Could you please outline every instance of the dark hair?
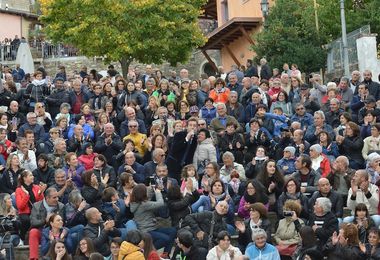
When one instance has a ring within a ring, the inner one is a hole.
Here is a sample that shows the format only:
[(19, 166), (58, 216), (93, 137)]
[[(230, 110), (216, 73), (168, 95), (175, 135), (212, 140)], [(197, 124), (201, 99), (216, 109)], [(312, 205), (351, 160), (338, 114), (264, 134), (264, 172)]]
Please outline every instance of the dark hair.
[(366, 217), (369, 218), (369, 212), (367, 206), (363, 203), (358, 203), (355, 208), (354, 214), (355, 218), (357, 216), (357, 212), (360, 211), (366, 211)]
[(145, 185), (140, 183), (141, 184), (138, 184), (133, 188), (132, 193), (130, 198), (130, 202), (139, 203), (143, 202), (148, 200), (147, 193), (147, 189)]
[(44, 160), (46, 162), (50, 161), (49, 160), (47, 155), (43, 153), (41, 154), (37, 157), (37, 161), (42, 160)]
[(136, 246), (143, 240), (143, 236), (141, 231), (137, 230), (130, 230), (129, 232), (128, 230), (126, 241)]
[(307, 247), (314, 246), (317, 242), (317, 238), (316, 238), (314, 230), (309, 226), (304, 226), (300, 229), (299, 234), (302, 240), (302, 245), (305, 249)]
[[(275, 160), (271, 159), (270, 159), (266, 161), (265, 161), (262, 168), (261, 172), (259, 173), (257, 178), (259, 182), (260, 182), (266, 187), (268, 187), (270, 183), (269, 182), (269, 178), (267, 170), (267, 165), (271, 162), (275, 164), (276, 166), (276, 164)], [(284, 177), (279, 171), (277, 167), (275, 168), (275, 172), (273, 176), (277, 184), (278, 185), (282, 185), (284, 182)]]
[(81, 252), (80, 247), (80, 241), (85, 240), (87, 244), (87, 250), (89, 254), (90, 252), (90, 254), (94, 252), (96, 252), (94, 246), (92, 239), (88, 238), (89, 237), (85, 237), (83, 238), (79, 241), (75, 256), (86, 256)]
[(178, 231), (177, 236), (179, 243), (180, 243), (186, 247), (186, 248), (190, 248), (193, 244), (194, 237), (192, 233), (188, 230), (184, 229), (182, 229)]
[(346, 112), (342, 112), (339, 116), (339, 119), (342, 115), (348, 122), (352, 121), (352, 118), (350, 113)]
[(55, 259), (57, 258), (57, 254), (55, 252), (55, 247), (57, 243), (60, 243), (64, 245), (66, 249), (64, 256), (60, 259), (63, 260), (70, 260), (72, 259), (68, 252), (67, 248), (66, 248), (65, 241), (61, 239), (56, 239), (52, 241), (50, 245), (49, 250), (47, 254), (50, 258), (51, 259)]
[(101, 161), (103, 162), (103, 166), (104, 168), (107, 164), (107, 160), (106, 157), (102, 154), (98, 154), (93, 158), (95, 159), (96, 158)]
[(211, 138), (211, 135), (209, 130), (204, 128), (201, 129), (197, 132), (199, 133), (203, 132), (205, 134), (206, 138)]
[(263, 109), (265, 109), (265, 111), (268, 111), (268, 107), (264, 104), (259, 104), (256, 109), (256, 111), (257, 111), (262, 108)]
[(284, 189), (283, 189), (286, 193), (287, 189), (287, 186), (289, 182), (293, 181), (295, 183), (296, 187), (296, 192), (300, 192), (300, 185), (299, 183), (295, 178), (291, 177), (288, 180), (287, 178), (284, 185)]
[(111, 245), (113, 243), (118, 244), (119, 248), (120, 247), (123, 241), (122, 238), (119, 237), (115, 237), (111, 239), (110, 244)]
[(94, 170), (88, 170), (84, 172), (83, 171), (82, 178), (81, 176), (84, 185), (91, 186), (91, 177), (94, 172), (92, 171)]
[(219, 83), (222, 83), (223, 87), (227, 86), (226, 85), (225, 81), (221, 78), (217, 78), (215, 82), (215, 85)]
[(213, 103), (214, 103), (214, 100), (211, 98), (209, 97), (205, 99), (204, 103), (205, 105), (207, 101), (209, 101)]
[(309, 155), (303, 154), (301, 156), (300, 154), (301, 160), (301, 164), (303, 164), (301, 165), (306, 164), (306, 168), (310, 169), (310, 168), (312, 164), (312, 162)]
[(102, 194), (102, 198), (103, 202), (110, 202), (112, 201), (112, 197), (118, 194), (118, 193), (114, 187), (108, 187), (104, 189)]
[(168, 101), (165, 103), (165, 107), (167, 108), (169, 104), (173, 104), (174, 108), (175, 111), (176, 109), (176, 103), (173, 101)]
[(264, 204), (260, 202), (256, 202), (256, 203), (250, 205), (250, 210), (256, 211), (259, 212), (261, 220), (262, 219), (267, 219), (268, 215), (267, 217), (268, 212), (267, 209)]
[(332, 140), (330, 135), (327, 131), (323, 130), (322, 131), (321, 130), (317, 136), (317, 139), (320, 140), (321, 133), (322, 134), (326, 134), (327, 138), (327, 145), (331, 144)]
[(216, 172), (217, 178), (219, 178), (220, 174), (220, 173), (219, 169), (220, 171), (219, 165), (215, 162), (210, 162), (206, 164), (206, 167), (211, 164), (212, 165), (215, 172)]
[(352, 129), (353, 133), (353, 137), (356, 137), (360, 135), (360, 130), (359, 126), (355, 123), (351, 121), (346, 124)]
[(61, 216), (59, 214), (55, 213), (54, 213), (51, 215), (50, 216), (47, 222), (48, 226), (51, 227), (51, 224), (57, 216)]
[(152, 238), (150, 234), (146, 232), (145, 231), (142, 235), (144, 243), (144, 255), (145, 259), (148, 259), (151, 252), (156, 250), (153, 244), (153, 242)]
[(231, 238), (231, 237), (227, 231), (223, 230), (221, 231), (217, 234), (217, 238), (216, 239), (218, 243), (223, 240), (225, 240), (223, 239), (227, 236), (230, 240)]
[(182, 169), (181, 173), (181, 177), (184, 179), (188, 177), (187, 175), (187, 171), (191, 168), (193, 168), (195, 172), (195, 177), (198, 181), (198, 177), (197, 170), (194, 165), (195, 164), (187, 164), (189, 165), (185, 165)]
[(18, 178), (18, 182), (19, 186), (21, 186), (25, 184), (24, 179), (26, 177), (30, 174), (32, 174), (32, 172), (28, 170), (23, 170), (19, 176)]
[(371, 128), (376, 128), (379, 132), (380, 130), (380, 123), (377, 123), (373, 125), (372, 124)]
[(121, 186), (125, 186), (125, 184), (129, 183), (130, 178), (134, 176), (131, 173), (123, 172), (120, 174), (119, 181)]
[(278, 99), (278, 95), (282, 93), (283, 94), (284, 94), (285, 99), (284, 100), (287, 104), (289, 101), (289, 97), (286, 91), (285, 90), (281, 90), (278, 94), (277, 97), (277, 101)]
[(179, 186), (177, 185), (172, 185), (168, 188), (167, 195), (168, 200), (178, 200), (182, 198), (182, 194)]
[(90, 260), (104, 260), (104, 259), (103, 255), (98, 252), (94, 252), (90, 254), (89, 259)]

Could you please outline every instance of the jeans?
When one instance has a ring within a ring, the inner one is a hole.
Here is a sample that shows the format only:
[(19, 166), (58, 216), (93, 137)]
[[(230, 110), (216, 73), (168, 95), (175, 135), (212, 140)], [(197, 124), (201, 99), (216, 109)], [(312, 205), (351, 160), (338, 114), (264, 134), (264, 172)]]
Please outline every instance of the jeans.
[(69, 244), (67, 249), (70, 254), (74, 254), (78, 244), (80, 243), (78, 242), (82, 239), (83, 235), (83, 232), (84, 226), (80, 224), (70, 228), (69, 227), (68, 238), (71, 240), (70, 247)]
[(137, 228), (137, 226), (135, 222), (136, 221), (131, 220), (127, 221), (124, 225), (126, 227), (122, 228), (117, 228), (120, 230), (121, 234), (121, 238), (126, 241), (127, 233), (132, 230), (136, 230)]
[(159, 228), (155, 230), (151, 231), (149, 231), (149, 233), (152, 237), (153, 243), (155, 248), (158, 250), (164, 247), (164, 252), (169, 253), (170, 253), (174, 243), (174, 240), (176, 236), (176, 229), (172, 227), (168, 228)]
[(205, 210), (211, 210), (210, 203), (210, 199), (209, 197), (205, 195), (201, 195), (199, 199), (194, 203), (191, 206), (192, 213), (193, 212), (201, 212)]

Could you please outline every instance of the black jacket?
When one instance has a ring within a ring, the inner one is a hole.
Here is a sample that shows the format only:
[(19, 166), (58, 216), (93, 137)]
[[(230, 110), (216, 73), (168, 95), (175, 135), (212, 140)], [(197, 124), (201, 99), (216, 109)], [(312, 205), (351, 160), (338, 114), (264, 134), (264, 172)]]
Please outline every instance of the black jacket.
[(173, 227), (177, 227), (179, 226), (179, 222), (184, 219), (187, 215), (191, 214), (191, 205), (199, 198), (199, 194), (196, 190), (191, 194), (186, 194), (183, 198), (176, 200), (171, 200), (169, 197), (167, 204), (168, 204), (169, 214), (171, 218), (172, 224)]
[(106, 157), (108, 163), (112, 165), (112, 162), (113, 156), (118, 154), (122, 148), (123, 146), (120, 136), (114, 133), (112, 137), (112, 143), (108, 146), (105, 142), (105, 136), (103, 133), (102, 135), (98, 137), (94, 150), (96, 152), (102, 154)]
[(13, 170), (9, 169), (7, 170), (6, 170), (1, 174), (0, 183), (0, 189), (2, 193), (6, 193), (10, 194), (14, 193), (18, 185), (18, 178), (23, 170), (24, 169), (19, 169), (18, 171), (14, 172)]
[(324, 245), (336, 230), (337, 233), (339, 229), (338, 222), (338, 220), (335, 215), (331, 212), (328, 212), (328, 213), (321, 217), (316, 216), (315, 214), (311, 214), (310, 216), (308, 225), (312, 227), (314, 225), (316, 225), (321, 226), (315, 230), (315, 232), (316, 236), (319, 241), (319, 245)]
[(102, 184), (100, 184), (98, 189), (93, 188), (92, 186), (84, 185), (81, 190), (82, 197), (83, 197), (88, 204), (90, 204), (91, 207), (95, 207), (99, 209), (100, 211), (102, 202), (101, 200), (104, 187)]
[(332, 260), (340, 260), (344, 259), (359, 260), (363, 260), (368, 259), (365, 254), (360, 249), (358, 245), (352, 246), (354, 245), (349, 245), (343, 246), (338, 243), (339, 244), (333, 245), (330, 240), (323, 249), (325, 255), (327, 255), (327, 259)]
[[(331, 202), (333, 207), (332, 207), (331, 211), (335, 214), (337, 218), (342, 218), (343, 216), (343, 201), (342, 196), (335, 191), (333, 190), (331, 190), (327, 196), (327, 198), (329, 198)], [(316, 191), (311, 197), (309, 200), (309, 210), (311, 215), (312, 211), (312, 210), (317, 199), (318, 198), (323, 197), (321, 193), (318, 191)]]
[(45, 183), (49, 187), (55, 183), (55, 179), (54, 174), (55, 176), (55, 170), (52, 168), (48, 166), (45, 172), (42, 169), (38, 168), (33, 171), (34, 178), (34, 182), (35, 184), (39, 184), (41, 182)]
[(94, 247), (96, 250), (104, 256), (108, 256), (111, 254), (109, 244), (109, 237), (120, 237), (121, 233), (117, 228), (113, 228), (113, 229), (108, 231), (104, 230), (103, 224), (98, 224), (88, 223), (84, 228), (83, 233), (83, 237), (87, 237), (91, 239), (93, 241)]
[(93, 171), (97, 178), (99, 183), (101, 182), (101, 177), (104, 177), (108, 172), (109, 176), (109, 179), (107, 183), (107, 187), (112, 187), (116, 188), (116, 181), (117, 183), (116, 174), (114, 168), (110, 166), (108, 164), (104, 166), (102, 170), (96, 169), (93, 170)]
[(63, 88), (62, 89), (58, 89), (49, 95), (46, 99), (47, 105), (48, 103), (49, 113), (51, 114), (53, 121), (56, 116), (56, 115), (60, 113), (60, 107), (62, 103), (70, 103), (70, 93)]

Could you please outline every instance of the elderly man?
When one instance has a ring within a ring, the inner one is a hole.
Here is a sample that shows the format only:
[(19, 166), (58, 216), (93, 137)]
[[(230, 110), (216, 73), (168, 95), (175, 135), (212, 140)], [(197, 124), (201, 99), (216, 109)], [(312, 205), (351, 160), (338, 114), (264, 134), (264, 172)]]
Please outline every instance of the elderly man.
[(26, 138), (22, 137), (19, 137), (16, 141), (17, 149), (14, 153), (10, 153), (16, 155), (19, 159), (20, 163), (20, 167), (26, 170), (28, 170), (32, 172), (36, 169), (37, 169), (37, 165), (36, 156), (34, 151), (29, 149), (28, 146)]
[(220, 170), (220, 177), (223, 182), (228, 183), (231, 179), (231, 174), (235, 173), (235, 172), (239, 174), (239, 179), (242, 181), (246, 181), (246, 177), (244, 168), (241, 164), (234, 162), (235, 160), (234, 154), (228, 151), (222, 155), (223, 165), (221, 169)]
[(210, 125), (210, 129), (219, 134), (221, 134), (225, 132), (227, 123), (231, 122), (238, 126), (237, 130), (236, 131), (240, 133), (243, 132), (243, 128), (242, 128), (237, 120), (232, 116), (227, 115), (227, 110), (226, 105), (222, 103), (218, 103), (216, 106), (217, 112), (217, 117), (211, 120)]
[(356, 70), (354, 70), (351, 74), (351, 78), (349, 82), (350, 83), (350, 87), (355, 95), (357, 95), (358, 91), (357, 87), (359, 86), (360, 82), (360, 71)]
[(300, 129), (295, 129), (297, 130), (294, 130), (291, 142), (290, 141), (290, 146), (292, 146), (296, 149), (295, 152), (295, 156), (299, 156), (302, 154), (307, 154), (309, 153), (310, 143), (305, 140), (304, 139), (304, 131)]
[(124, 110), (125, 112), (125, 116), (126, 116), (125, 120), (121, 123), (119, 132), (120, 134), (121, 139), (122, 138), (129, 134), (128, 122), (131, 120), (137, 121), (138, 123), (138, 131), (141, 133), (146, 134), (147, 132), (147, 130), (144, 121), (136, 117), (136, 112), (134, 108), (130, 107), (126, 107)]
[(124, 142), (129, 139), (133, 141), (135, 148), (141, 157), (143, 157), (145, 153), (148, 149), (148, 143), (149, 143), (146, 135), (138, 132), (138, 126), (139, 126), (138, 122), (134, 120), (129, 120), (131, 121), (128, 121), (129, 134), (127, 135), (123, 138), (123, 142)]
[(57, 169), (54, 174), (54, 184), (51, 186), (56, 189), (58, 192), (59, 201), (63, 203), (63, 204), (67, 204), (69, 200), (69, 195), (72, 190), (76, 189), (76, 187), (74, 183), (71, 179), (67, 178), (66, 179), (66, 174), (64, 170), (62, 169)]
[(83, 236), (90, 238), (93, 242), (94, 246), (97, 250), (100, 253), (105, 257), (111, 255), (109, 243), (110, 237), (121, 237), (121, 232), (115, 226), (114, 220), (107, 220), (103, 223), (102, 217), (102, 213), (96, 208), (92, 207), (87, 210), (85, 214), (88, 223), (85, 227), (83, 232)]
[(321, 103), (322, 97), (326, 94), (327, 88), (325, 85), (322, 85), (322, 79), (321, 75), (317, 74), (313, 74), (313, 76), (314, 77), (310, 78), (310, 84), (312, 84), (313, 88), (314, 89), (310, 90), (310, 94), (320, 105)]
[(242, 89), (243, 89), (242, 85), (239, 84), (238, 80), (238, 76), (234, 73), (233, 72), (228, 75), (229, 81), (229, 82), (227, 86), (231, 91), (236, 91), (238, 94), (239, 97), (241, 94)]
[(281, 259), (278, 251), (276, 247), (268, 243), (267, 242), (267, 235), (265, 230), (261, 229), (258, 230), (252, 233), (252, 242), (248, 246), (245, 252), (245, 255), (249, 257), (249, 259), (262, 259), (279, 260)]
[(45, 192), (45, 198), (42, 200), (33, 204), (31, 213), (30, 218), (31, 229), (29, 233), (30, 256), (29, 259), (39, 259), (39, 246), (41, 239), (41, 233), (42, 229), (49, 220), (50, 216), (55, 213), (63, 217), (63, 211), (64, 205), (58, 201), (58, 194), (56, 188), (48, 188)]
[(205, 79), (201, 81), (201, 87), (197, 92), (197, 104), (198, 108), (202, 108), (205, 104), (206, 99), (209, 97), (210, 85), (210, 81)]
[(325, 123), (325, 116), (323, 111), (319, 110), (314, 113), (314, 124), (309, 126), (306, 131), (305, 136), (305, 140), (306, 140), (311, 144), (313, 144), (317, 142), (317, 138), (319, 134), (322, 130), (326, 131), (330, 136), (333, 139), (335, 139), (335, 133), (332, 127), (332, 126), (329, 125)]
[(227, 114), (236, 118), (239, 123), (244, 124), (245, 122), (245, 109), (242, 104), (238, 101), (238, 93), (235, 91), (231, 91), (228, 99), (228, 103), (226, 104), (227, 110)]
[(340, 100), (336, 98), (332, 98), (330, 101), (330, 110), (325, 114), (326, 122), (335, 129), (337, 127), (341, 124), (340, 121), (340, 115), (345, 111), (341, 108), (342, 104)]
[(327, 177), (332, 186), (333, 190), (334, 190), (339, 194), (341, 195), (344, 200), (345, 201), (346, 201), (348, 192), (351, 186), (351, 179), (355, 173), (355, 170), (351, 169), (349, 166), (349, 161), (347, 157), (345, 156), (338, 156), (332, 164), (332, 168), (331, 166), (332, 171)]
[(82, 91), (81, 83), (80, 79), (75, 79), (73, 82), (73, 89), (70, 93), (70, 101), (71, 109), (72, 113), (76, 115), (81, 113), (81, 107), (83, 104), (88, 102), (89, 98), (87, 94), (83, 89)]
[(348, 110), (350, 107), (353, 97), (353, 92), (349, 85), (350, 83), (348, 78), (344, 77), (342, 77), (339, 84), (340, 94), (341, 97), (342, 107), (344, 110)]
[(168, 166), (169, 174), (170, 177), (175, 178), (179, 182), (181, 178), (181, 173), (182, 167), (193, 162), (194, 153), (197, 146), (197, 137), (196, 130), (197, 132), (198, 123), (196, 118), (192, 117), (188, 119), (187, 124), (186, 130), (179, 132), (175, 133), (172, 143), (166, 162)]
[(321, 246), (325, 245), (328, 239), (331, 237), (333, 233), (338, 231), (339, 227), (337, 218), (331, 211), (332, 204), (329, 198), (321, 197), (316, 199), (314, 206), (314, 213), (310, 216), (309, 220), (308, 225), (312, 227), (318, 240), (318, 244)]
[(54, 79), (54, 92), (51, 93), (46, 99), (46, 101), (49, 107), (49, 113), (51, 114), (52, 118), (55, 118), (58, 113), (60, 113), (60, 106), (64, 103), (70, 103), (70, 94), (64, 87), (64, 79), (60, 77), (58, 77)]
[[(189, 226), (191, 230), (195, 235), (200, 245), (205, 248), (210, 248), (214, 246), (214, 242), (217, 238), (217, 234), (221, 231), (227, 230), (227, 225), (224, 218), (227, 215), (229, 207), (228, 203), (225, 201), (220, 201), (215, 207), (215, 211), (205, 211), (191, 214), (185, 217), (183, 224), (184, 227)], [(211, 229), (213, 234), (209, 234)]]
[(58, 169), (63, 168), (66, 164), (65, 159), (64, 159), (67, 153), (66, 148), (66, 141), (62, 138), (58, 138), (53, 142), (54, 146), (54, 152), (51, 154), (49, 154), (49, 166), (54, 167), (52, 168)]
[(306, 109), (304, 105), (300, 103), (299, 103), (295, 105), (295, 112), (291, 118), (291, 122), (300, 122), (302, 131), (308, 129), (306, 128), (313, 124), (313, 117), (310, 113), (306, 112)]
[(112, 123), (108, 123), (104, 125), (104, 131), (97, 139), (97, 141), (94, 148), (95, 152), (102, 154), (106, 157), (108, 163), (112, 165), (114, 155), (116, 155), (119, 153), (123, 146), (120, 136), (115, 133), (115, 129)]
[(144, 172), (146, 177), (148, 177), (153, 176), (156, 171), (156, 166), (165, 162), (165, 152), (164, 150), (160, 148), (157, 148), (153, 150), (152, 155), (152, 160), (145, 163), (144, 166)]
[(44, 136), (45, 132), (44, 127), (38, 124), (37, 123), (37, 115), (33, 112), (29, 112), (27, 115), (27, 123), (23, 124), (19, 129), (18, 134), (18, 136), (24, 136), (25, 130), (27, 130), (29, 129), (33, 131), (35, 135), (35, 139), (37, 142), (42, 141), (42, 139)]
[(91, 140), (89, 136), (84, 136), (84, 132), (83, 128), (80, 124), (76, 124), (74, 128), (73, 135), (69, 138), (68, 143), (67, 151), (70, 152), (75, 152), (78, 156), (84, 153), (84, 144), (85, 144), (92, 141)]
[(344, 222), (351, 222), (355, 213), (355, 209), (356, 205), (360, 203), (364, 203), (367, 207), (369, 213), (377, 226), (380, 226), (380, 216), (378, 215), (379, 197), (379, 187), (369, 182), (369, 176), (366, 170), (357, 170), (351, 180), (351, 187), (348, 192), (347, 202), (347, 206), (352, 212), (352, 216), (344, 218)]
[(144, 183), (146, 178), (144, 171), (144, 168), (140, 163), (136, 162), (136, 158), (133, 152), (127, 152), (125, 155), (125, 161), (118, 169), (118, 174), (119, 176), (122, 172), (126, 172), (132, 174), (134, 179), (136, 183)]
[[(333, 206), (332, 210), (331, 208), (332, 213), (334, 213), (337, 218), (342, 218), (343, 216), (343, 200), (340, 194), (339, 194), (331, 188), (330, 181), (326, 178), (320, 178), (318, 182), (318, 191), (315, 191), (311, 197), (309, 201), (309, 209), (311, 210), (315, 204), (316, 200), (321, 197), (329, 198)], [(311, 211), (310, 214), (312, 213)]]

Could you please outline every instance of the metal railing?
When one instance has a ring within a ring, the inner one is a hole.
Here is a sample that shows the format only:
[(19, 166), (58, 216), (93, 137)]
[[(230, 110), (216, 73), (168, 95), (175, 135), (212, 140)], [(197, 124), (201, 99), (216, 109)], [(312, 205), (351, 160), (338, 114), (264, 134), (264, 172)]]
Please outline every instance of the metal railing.
[[(79, 53), (77, 49), (71, 46), (63, 44), (52, 44), (48, 42), (42, 41), (30, 41), (29, 44), (33, 59), (45, 59), (58, 58), (71, 57), (75, 57), (79, 55)], [(17, 56), (18, 45), (9, 45), (11, 44), (6, 45), (0, 43), (0, 62), (9, 61), (15, 61)]]
[[(327, 72), (332, 73), (335, 71), (343, 70), (343, 46), (341, 38), (340, 38), (327, 45), (328, 50), (327, 63)], [(358, 64), (357, 48), (356, 41), (361, 35), (366, 34), (370, 34), (370, 26), (366, 25), (348, 34), (347, 33), (348, 56), (350, 66)]]

